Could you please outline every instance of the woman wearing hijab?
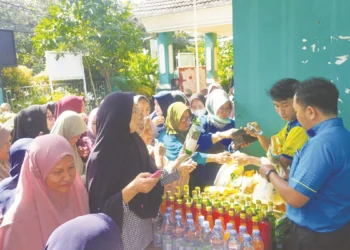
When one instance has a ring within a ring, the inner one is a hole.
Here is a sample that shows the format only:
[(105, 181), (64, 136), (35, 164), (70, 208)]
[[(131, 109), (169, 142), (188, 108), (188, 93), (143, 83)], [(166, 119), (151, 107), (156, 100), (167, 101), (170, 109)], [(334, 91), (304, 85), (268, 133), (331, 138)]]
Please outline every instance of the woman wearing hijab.
[(52, 112), (50, 113), (55, 114), (55, 110), (57, 102), (53, 102), (51, 101), (47, 103), (47, 108)]
[(192, 95), (190, 99), (190, 107), (192, 112), (196, 117), (200, 118), (205, 115), (207, 111), (206, 110), (205, 106), (206, 100), (203, 94), (201, 93), (196, 93)]
[[(208, 153), (219, 153), (232, 150), (231, 146), (232, 140), (231, 134), (236, 131), (235, 126), (235, 121), (228, 117), (233, 109), (232, 103), (224, 90), (220, 89), (215, 89), (208, 97), (206, 101), (206, 107), (208, 114), (201, 119), (201, 125), (202, 127), (201, 134), (198, 141), (198, 151)], [(208, 185), (213, 185), (216, 175), (221, 165), (212, 163), (214, 164), (206, 165), (210, 167), (202, 168), (198, 168), (194, 171), (192, 176), (193, 184), (202, 187)]]
[(80, 137), (83, 133), (87, 131), (87, 127), (83, 119), (80, 115), (75, 112), (71, 111), (65, 111), (59, 116), (52, 129), (51, 134), (55, 134), (63, 136), (69, 143), (72, 147), (75, 164), (75, 166), (79, 174), (80, 175), (84, 175), (85, 171), (83, 162), (78, 152), (77, 145), (76, 145)]
[(5, 179), (0, 182), (0, 211), (2, 216), (1, 220), (13, 203), (16, 195), (16, 190), (21, 169), (25, 154), (29, 146), (33, 139), (29, 138), (24, 138), (17, 141), (11, 146), (10, 151), (10, 162), (11, 166), (10, 173), (11, 176)]
[(88, 152), (91, 152), (95, 143), (96, 137), (96, 120), (98, 108), (96, 108), (91, 111), (88, 119), (87, 128), (87, 136), (85, 136), (79, 140), (79, 146), (88, 148)]
[(72, 150), (67, 140), (58, 135), (43, 135), (35, 139), (31, 144), (25, 157), (19, 177), (15, 201), (6, 214), (0, 228), (0, 249), (23, 250), (42, 250), (52, 232), (58, 227), (64, 223), (79, 216), (84, 215), (89, 213), (87, 192), (74, 166), (74, 160)]
[(51, 235), (46, 245), (45, 250), (124, 250), (121, 237), (121, 233), (114, 221), (108, 216), (102, 213), (97, 214), (91, 214), (78, 217), (65, 223), (56, 229)]
[(179, 90), (176, 90), (172, 92), (172, 94), (175, 100), (175, 102), (181, 102), (185, 104), (187, 106), (189, 106), (189, 101), (187, 97), (183, 92)]
[(146, 248), (153, 239), (152, 230), (152, 222), (151, 218), (157, 216), (163, 190), (159, 182), (159, 178), (150, 178), (151, 174), (155, 172), (157, 168), (151, 158), (145, 145), (140, 136), (136, 133), (142, 118), (140, 110), (134, 103), (134, 94), (116, 92), (108, 95), (99, 108), (97, 115), (97, 134), (95, 147), (90, 155), (87, 165), (87, 179), (89, 195), (90, 209), (92, 213), (105, 213), (111, 217), (122, 231), (122, 236), (125, 250), (134, 249), (141, 250)]
[[(192, 119), (190, 109), (184, 104), (180, 102), (176, 102), (169, 107), (168, 112), (168, 116), (166, 120), (165, 126), (165, 130), (163, 130), (159, 136), (158, 141), (164, 143), (166, 150), (166, 156), (169, 160), (174, 161), (178, 157), (180, 152), (184, 145), (187, 133), (190, 127), (191, 121)], [(229, 160), (229, 156), (226, 154), (216, 154), (218, 155), (211, 154), (199, 153), (195, 153), (192, 157), (193, 161), (199, 164), (204, 165), (210, 162), (217, 162), (222, 164), (227, 162)]]
[(86, 113), (86, 109), (85, 98), (81, 96), (68, 96), (61, 98), (57, 103), (55, 109), (55, 118), (57, 119), (63, 112), (68, 110), (73, 111), (79, 114), (82, 113)]
[(140, 133), (140, 135), (146, 145), (148, 149), (150, 154), (155, 162), (158, 168), (164, 168), (170, 173), (177, 170), (180, 172), (180, 179), (164, 186), (164, 193), (170, 190), (173, 195), (178, 185), (183, 191), (183, 187), (189, 183), (190, 173), (197, 167), (197, 163), (192, 161), (192, 159), (185, 162), (184, 161), (190, 157), (185, 153), (180, 153), (175, 161), (169, 161), (165, 156), (165, 149), (162, 143), (155, 143), (155, 147), (150, 145), (153, 140), (151, 128), (150, 123), (151, 123), (150, 118), (144, 119), (144, 129)]
[(10, 176), (9, 171), (10, 171), (9, 156), (9, 151), (11, 144), (11, 129), (4, 125), (0, 123), (0, 181)]
[(208, 86), (208, 91), (207, 95), (209, 96), (214, 90), (218, 89), (222, 89), (222, 86), (220, 84), (216, 83), (213, 83)]
[[(134, 98), (134, 102), (139, 108), (142, 114), (145, 118), (150, 116), (150, 112), (151, 108), (150, 102), (146, 96), (140, 95), (136, 95)], [(153, 121), (151, 121), (151, 123), (152, 135), (153, 139), (158, 137), (159, 134), (158, 131), (157, 127)]]
[(175, 100), (170, 91), (162, 91), (153, 96), (154, 104), (154, 112), (151, 114), (151, 118), (154, 123), (157, 127), (157, 128), (159, 134), (164, 127), (164, 123), (167, 116), (167, 112), (168, 108), (171, 104), (175, 102)]
[(14, 133), (13, 137), (12, 142), (13, 143), (19, 139), (24, 138), (31, 138), (33, 139), (40, 135), (45, 134), (49, 134), (55, 122), (55, 119), (51, 111), (46, 104), (44, 105), (33, 105), (20, 111), (15, 118), (14, 123)]

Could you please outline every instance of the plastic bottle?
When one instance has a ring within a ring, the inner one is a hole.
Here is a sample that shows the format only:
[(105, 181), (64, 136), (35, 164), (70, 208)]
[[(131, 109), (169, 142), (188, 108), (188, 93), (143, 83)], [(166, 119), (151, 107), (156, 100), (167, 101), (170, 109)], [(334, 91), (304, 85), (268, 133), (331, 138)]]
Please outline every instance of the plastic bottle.
[(210, 228), (210, 225), (208, 221), (204, 221), (203, 223), (203, 227), (202, 229), (200, 238), (197, 239), (197, 249), (206, 250), (211, 250), (212, 248), (211, 244), (212, 232)]
[(221, 227), (220, 228), (221, 234), (222, 232), (223, 236), (225, 231), (222, 224), (222, 221), (219, 219), (216, 219), (215, 222), (214, 227), (217, 226)]
[(253, 230), (253, 236), (252, 243), (254, 247), (254, 250), (264, 250), (264, 244), (260, 236), (260, 234), (259, 230)]
[(220, 226), (216, 225), (215, 227), (214, 225), (214, 229), (213, 231), (211, 240), (212, 250), (224, 250), (224, 241), (223, 234), (222, 234)]
[(175, 222), (175, 217), (173, 215), (173, 208), (170, 206), (166, 208), (166, 213), (169, 213), (170, 215), (170, 220), (173, 225)]
[(160, 206), (160, 212), (163, 217), (166, 212), (166, 196), (162, 196), (162, 202)]
[(195, 250), (196, 248), (196, 228), (195, 228), (193, 219), (188, 219), (187, 222), (187, 226), (184, 234), (185, 242), (185, 249), (188, 250)]
[(252, 230), (259, 230), (259, 221), (257, 216), (253, 216), (252, 219), (253, 224), (252, 225)]
[(240, 226), (247, 226), (246, 215), (245, 213), (241, 213), (240, 216)]
[(253, 224), (252, 217), (252, 212), (251, 208), (247, 208), (246, 212), (246, 216), (247, 230), (248, 234), (252, 235), (252, 228)]
[(204, 216), (199, 216), (198, 218), (198, 222), (196, 226), (196, 229), (197, 235), (201, 235), (200, 234), (203, 228), (204, 218)]
[(218, 210), (219, 214), (219, 218), (217, 219), (221, 220), (221, 224), (224, 230), (226, 230), (226, 226), (224, 216), (223, 208), (221, 206)]
[(191, 155), (193, 154), (197, 146), (198, 140), (201, 133), (201, 124), (200, 120), (195, 117), (192, 121), (192, 124), (187, 135), (185, 144), (186, 146), (185, 150), (186, 154)]
[(160, 212), (157, 217), (152, 219), (153, 238), (153, 240), (155, 247), (160, 248), (162, 247), (162, 222), (163, 218), (162, 217), (161, 212)]
[(211, 230), (214, 226), (214, 222), (212, 214), (212, 207), (208, 206), (206, 209), (207, 211), (207, 215), (206, 220), (209, 222)]
[(268, 218), (266, 210), (263, 219), (259, 224), (259, 226), (261, 237), (264, 243), (264, 249), (267, 250), (271, 250), (272, 248), (272, 227), (271, 223)]
[(247, 232), (246, 227), (244, 226), (240, 226), (239, 229), (238, 239), (239, 239), (241, 243), (243, 242), (244, 238), (244, 234), (248, 233)]
[(228, 250), (240, 250), (241, 248), (241, 242), (238, 240), (236, 231), (234, 230), (232, 230), (230, 234), (230, 237), (227, 243), (226, 248)]
[(237, 232), (236, 231), (234, 228), (232, 223), (227, 223), (226, 228), (226, 230), (224, 234), (224, 240), (227, 244), (227, 242), (231, 235), (232, 230), (233, 231)]
[(244, 240), (242, 244), (241, 245), (241, 249), (239, 250), (255, 250), (253, 244), (252, 246), (251, 237), (249, 234), (245, 234), (244, 236)]
[(198, 217), (202, 216), (201, 210), (202, 206), (201, 204), (196, 204), (196, 218), (195, 222), (198, 223)]
[(236, 204), (234, 207), (235, 213), (234, 218), (236, 231), (239, 232), (240, 220), (240, 209), (239, 204)]
[(184, 248), (185, 242), (184, 235), (185, 227), (182, 222), (182, 217), (179, 215), (177, 215), (176, 218), (176, 223), (172, 230), (173, 236), (173, 242), (172, 249), (175, 250), (183, 250)]
[(173, 225), (170, 220), (171, 215), (168, 213), (166, 213), (163, 220), (162, 227), (162, 250), (172, 250), (172, 245), (173, 241), (172, 234)]
[(229, 212), (229, 223), (232, 223), (235, 230), (236, 230), (236, 228), (234, 216), (234, 212), (235, 211), (231, 210)]

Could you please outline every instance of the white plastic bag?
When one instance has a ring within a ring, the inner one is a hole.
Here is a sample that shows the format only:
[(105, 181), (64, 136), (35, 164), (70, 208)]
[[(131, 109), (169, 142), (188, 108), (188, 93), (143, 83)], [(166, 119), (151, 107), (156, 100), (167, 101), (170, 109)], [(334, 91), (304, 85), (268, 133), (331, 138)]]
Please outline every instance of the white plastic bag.
[(228, 186), (231, 181), (231, 175), (237, 166), (237, 164), (223, 164), (218, 172), (218, 173), (214, 182), (214, 185), (217, 186), (221, 186), (225, 187)]

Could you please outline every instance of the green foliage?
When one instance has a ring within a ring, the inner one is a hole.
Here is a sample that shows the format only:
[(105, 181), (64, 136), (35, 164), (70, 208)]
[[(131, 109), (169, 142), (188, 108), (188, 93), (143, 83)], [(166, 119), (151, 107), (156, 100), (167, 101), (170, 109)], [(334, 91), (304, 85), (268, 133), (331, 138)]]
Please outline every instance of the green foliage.
[(16, 67), (12, 67), (4, 68), (2, 71), (2, 78), (5, 89), (15, 94), (18, 98), (24, 97), (24, 93), (21, 91), (21, 87), (30, 85), (30, 80), (33, 76), (32, 74), (32, 70), (28, 68), (25, 66), (20, 66)]
[(155, 93), (157, 82), (158, 84), (158, 60), (150, 57), (150, 55), (141, 53), (135, 53), (129, 55), (129, 59), (124, 62), (125, 66), (120, 72), (124, 76), (126, 80), (126, 84), (121, 81), (117, 82), (117, 87), (123, 91), (132, 91), (139, 94), (145, 95), (149, 97)]
[(134, 53), (140, 51), (142, 42), (142, 33), (140, 29), (131, 19), (131, 13), (128, 7), (118, 4), (117, 0), (62, 0), (57, 5), (49, 7), (49, 15), (41, 20), (35, 30), (36, 34), (33, 40), (34, 46), (38, 52), (42, 54), (47, 50), (52, 50), (60, 52), (67, 51), (77, 53), (83, 53), (88, 60), (83, 60), (89, 63), (88, 67), (96, 68), (105, 79), (109, 92), (112, 88), (110, 81), (112, 74), (122, 68), (124, 61), (128, 60), (130, 53)]
[(233, 45), (232, 41), (226, 41), (222, 46), (218, 47), (217, 60), (218, 69), (217, 74), (218, 79), (223, 88), (227, 91), (229, 91), (231, 80), (233, 76), (233, 72), (232, 67), (234, 64), (234, 60), (233, 55), (234, 57), (233, 49)]

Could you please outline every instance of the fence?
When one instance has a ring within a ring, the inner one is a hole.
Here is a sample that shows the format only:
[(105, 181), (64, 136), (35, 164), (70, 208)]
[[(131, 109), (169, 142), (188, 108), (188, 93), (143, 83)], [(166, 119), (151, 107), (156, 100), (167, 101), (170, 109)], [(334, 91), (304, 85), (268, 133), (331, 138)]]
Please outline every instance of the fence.
[[(46, 84), (31, 86), (27, 86), (21, 87), (17, 89), (12, 89), (4, 88), (4, 101), (10, 104), (15, 111), (19, 111), (19, 110), (31, 105), (36, 104), (42, 104), (46, 103), (50, 101), (56, 101), (66, 95), (84, 95), (84, 87), (82, 81), (76, 81), (78, 82), (65, 83), (57, 83), (53, 84), (53, 92), (51, 92), (50, 84)], [(95, 95), (92, 89), (91, 84), (87, 84), (87, 94), (85, 97), (88, 110), (95, 108), (97, 104), (98, 104), (102, 101), (106, 94), (106, 89), (104, 81), (94, 81), (95, 91)]]

